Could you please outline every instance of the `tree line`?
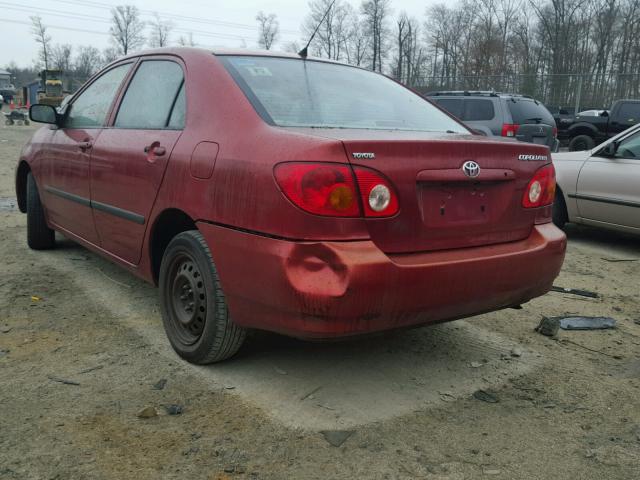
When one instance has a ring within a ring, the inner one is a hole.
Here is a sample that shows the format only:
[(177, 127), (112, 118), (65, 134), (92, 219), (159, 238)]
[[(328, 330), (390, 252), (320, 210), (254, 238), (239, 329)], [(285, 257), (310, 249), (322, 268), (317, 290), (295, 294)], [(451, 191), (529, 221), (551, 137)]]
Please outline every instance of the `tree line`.
[(356, 8), (345, 0), (311, 0), (307, 17), (301, 28), (309, 36), (326, 11), (330, 9), (311, 45), (311, 51), (316, 55), (343, 61), (386, 73), (411, 86), (429, 88), (457, 88), (472, 89), (504, 84), (507, 77), (518, 79), (509, 86), (523, 93), (538, 93), (542, 87), (552, 91), (552, 97), (559, 99), (572, 99), (577, 88), (584, 89), (583, 94), (614, 88), (618, 97), (630, 93), (640, 96), (640, 0), (462, 0), (434, 5), (426, 9), (423, 17), (413, 17), (402, 11), (394, 13), (391, 0), (365, 0)]
[[(388, 74), (410, 86), (428, 88), (507, 88), (537, 95), (542, 87), (552, 91), (554, 98), (571, 99), (578, 87), (587, 91), (616, 90), (616, 95), (640, 94), (640, 0), (460, 0), (432, 5), (419, 18), (394, 9), (391, 0), (364, 0), (356, 5), (347, 0), (309, 0), (307, 14), (301, 24), (301, 41), (278, 44), (280, 36), (279, 23), (276, 14), (260, 12), (256, 15), (258, 47), (266, 49), (276, 48), (297, 52), (318, 29), (309, 48), (312, 55), (338, 60)], [(39, 47), (37, 68), (60, 68), (83, 81), (105, 64), (117, 58), (147, 46), (158, 47), (174, 44), (195, 46), (192, 34), (172, 38), (173, 22), (156, 15), (151, 22), (143, 22), (136, 6), (122, 5), (111, 10), (110, 46), (102, 51), (92, 46), (76, 46), (54, 43), (40, 17), (32, 17), (32, 34)], [(23, 73), (13, 64), (8, 69), (18, 77)], [(504, 79), (510, 77), (516, 79), (506, 87)]]

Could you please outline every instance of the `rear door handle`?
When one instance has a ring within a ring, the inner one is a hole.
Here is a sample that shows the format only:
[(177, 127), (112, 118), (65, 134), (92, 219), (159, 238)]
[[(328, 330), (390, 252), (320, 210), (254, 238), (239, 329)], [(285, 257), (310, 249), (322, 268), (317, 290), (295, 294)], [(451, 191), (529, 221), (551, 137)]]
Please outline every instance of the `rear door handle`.
[(92, 142), (88, 141), (78, 142), (78, 148), (83, 151), (85, 151), (91, 148), (92, 148)]
[(157, 145), (152, 144), (144, 147), (144, 153), (148, 153), (152, 152), (154, 155), (159, 156), (163, 156), (166, 152), (166, 151), (165, 147)]

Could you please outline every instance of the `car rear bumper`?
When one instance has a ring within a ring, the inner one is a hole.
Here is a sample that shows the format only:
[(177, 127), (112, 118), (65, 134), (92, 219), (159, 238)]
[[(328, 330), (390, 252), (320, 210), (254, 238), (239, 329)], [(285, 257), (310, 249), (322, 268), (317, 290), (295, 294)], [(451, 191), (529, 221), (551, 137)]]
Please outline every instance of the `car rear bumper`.
[(548, 292), (562, 265), (566, 247), (566, 236), (552, 224), (536, 225), (528, 238), (515, 242), (489, 246), (412, 254), (386, 255), (371, 241), (333, 242), (288, 241), (258, 235), (201, 222), (197, 225), (211, 249), (233, 320), (243, 326), (274, 331), (301, 338), (330, 338), (447, 321), (520, 304)]

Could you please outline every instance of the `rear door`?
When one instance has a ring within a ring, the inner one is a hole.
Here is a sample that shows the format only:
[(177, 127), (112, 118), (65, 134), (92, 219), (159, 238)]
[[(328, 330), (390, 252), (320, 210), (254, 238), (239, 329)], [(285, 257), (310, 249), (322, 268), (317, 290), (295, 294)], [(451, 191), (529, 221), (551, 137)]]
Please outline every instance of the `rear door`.
[(93, 244), (99, 244), (90, 203), (90, 165), (92, 149), (100, 134), (123, 81), (132, 67), (132, 63), (114, 66), (97, 78), (74, 98), (66, 113), (62, 127), (56, 130), (52, 136), (49, 151), (42, 158), (40, 180), (42, 193), (49, 218), (53, 223)]
[(96, 227), (104, 249), (131, 264), (137, 264), (140, 258), (142, 244), (149, 216), (173, 148), (184, 128), (185, 108), (185, 94), (183, 65), (174, 58), (160, 57), (149, 57), (140, 62), (122, 98), (118, 109), (112, 117), (112, 126), (104, 130), (94, 145), (91, 172), (91, 198), (94, 211)]
[(615, 157), (607, 157), (597, 153), (588, 159), (579, 174), (576, 197), (580, 215), (586, 222), (612, 224), (640, 230), (640, 130), (635, 132), (620, 140)]

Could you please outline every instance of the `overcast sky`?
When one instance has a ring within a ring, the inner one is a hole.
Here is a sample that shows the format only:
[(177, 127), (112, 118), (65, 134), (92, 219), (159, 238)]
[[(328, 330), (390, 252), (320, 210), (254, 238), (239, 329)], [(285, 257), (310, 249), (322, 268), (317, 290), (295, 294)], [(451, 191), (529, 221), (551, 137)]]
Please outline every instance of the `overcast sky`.
[[(19, 66), (31, 66), (37, 54), (37, 45), (31, 33), (30, 15), (39, 15), (48, 29), (54, 43), (68, 43), (74, 45), (90, 44), (100, 49), (109, 46), (109, 8), (121, 4), (134, 4), (142, 11), (144, 20), (152, 19), (152, 12), (156, 12), (165, 18), (172, 18), (175, 26), (171, 36), (173, 43), (181, 36), (192, 30), (194, 40), (199, 46), (256, 47), (257, 29), (255, 19), (256, 13), (261, 10), (276, 14), (280, 22), (281, 34), (278, 46), (293, 41), (300, 41), (300, 25), (308, 10), (307, 0), (211, 0), (182, 0), (178, 1), (160, 0), (23, 0), (0, 1), (0, 68), (14, 60)], [(392, 0), (393, 16), (404, 11), (423, 20), (426, 7), (437, 2), (433, 0)], [(351, 0), (353, 7), (359, 7), (361, 1)]]

